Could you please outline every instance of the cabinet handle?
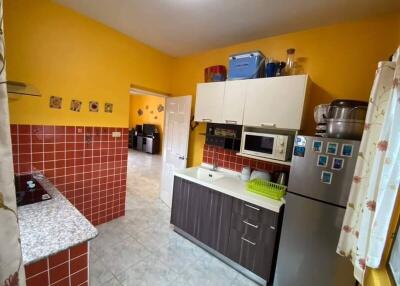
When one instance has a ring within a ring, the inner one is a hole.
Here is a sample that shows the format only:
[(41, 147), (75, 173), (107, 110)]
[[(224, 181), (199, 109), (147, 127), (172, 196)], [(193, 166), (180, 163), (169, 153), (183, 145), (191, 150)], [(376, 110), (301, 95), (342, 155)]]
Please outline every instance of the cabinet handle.
[(210, 119), (205, 119), (207, 118), (201, 120), (204, 122), (212, 122), (212, 120)]
[(275, 230), (276, 228), (274, 226), (270, 226), (270, 229)]
[(243, 224), (244, 222), (245, 224), (257, 229), (258, 229), (259, 226), (257, 225), (252, 224), (247, 221), (248, 220), (243, 220)]
[(257, 211), (260, 211), (260, 209), (256, 207), (252, 206), (248, 204), (243, 204), (247, 207), (253, 209)]
[(185, 157), (183, 156), (179, 156), (178, 159), (183, 160), (185, 160)]
[(256, 245), (256, 243), (249, 240), (243, 237), (241, 237), (241, 241), (242, 240), (254, 246)]
[(276, 124), (274, 123), (261, 123), (261, 126), (264, 127), (276, 127)]
[(227, 124), (237, 124), (237, 121), (233, 120), (225, 120)]

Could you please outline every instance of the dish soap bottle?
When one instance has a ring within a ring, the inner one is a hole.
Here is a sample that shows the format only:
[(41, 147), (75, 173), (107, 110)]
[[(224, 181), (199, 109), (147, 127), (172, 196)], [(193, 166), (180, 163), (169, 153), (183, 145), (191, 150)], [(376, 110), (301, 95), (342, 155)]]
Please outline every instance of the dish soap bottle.
[(287, 49), (287, 60), (286, 65), (284, 70), (284, 74), (287, 75), (295, 75), (295, 61), (294, 63), (295, 50), (294, 48), (291, 48)]

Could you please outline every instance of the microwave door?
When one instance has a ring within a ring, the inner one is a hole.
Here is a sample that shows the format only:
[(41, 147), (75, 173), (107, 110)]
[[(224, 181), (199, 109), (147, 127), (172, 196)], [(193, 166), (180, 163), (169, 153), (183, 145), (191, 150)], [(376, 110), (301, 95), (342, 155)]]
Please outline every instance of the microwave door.
[(272, 136), (263, 136), (259, 134), (250, 133), (246, 133), (245, 138), (244, 147), (245, 153), (258, 156), (267, 157), (272, 157), (275, 143), (276, 139)]

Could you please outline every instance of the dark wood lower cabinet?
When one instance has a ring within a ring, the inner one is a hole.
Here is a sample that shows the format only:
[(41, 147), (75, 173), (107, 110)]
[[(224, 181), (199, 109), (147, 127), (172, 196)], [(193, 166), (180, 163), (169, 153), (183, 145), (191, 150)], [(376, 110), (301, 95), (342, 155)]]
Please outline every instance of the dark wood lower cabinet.
[(251, 271), (268, 282), (272, 280), (276, 257), (280, 225), (280, 214), (256, 206), (181, 178), (175, 176), (171, 215), (171, 223), (211, 248)]

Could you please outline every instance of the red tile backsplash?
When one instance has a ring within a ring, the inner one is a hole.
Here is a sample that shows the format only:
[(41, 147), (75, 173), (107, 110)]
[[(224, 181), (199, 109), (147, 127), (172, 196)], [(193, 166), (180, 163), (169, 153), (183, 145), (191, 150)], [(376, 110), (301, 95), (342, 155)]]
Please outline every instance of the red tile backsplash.
[(244, 166), (249, 166), (253, 169), (267, 171), (271, 173), (277, 171), (284, 171), (289, 172), (290, 168), (289, 166), (274, 163), (265, 161), (248, 158), (242, 156), (236, 155), (237, 151), (222, 149), (224, 148), (208, 145), (204, 145), (203, 156), (203, 162), (208, 164), (212, 164), (216, 162), (218, 166), (223, 168), (232, 170), (240, 172)]
[[(128, 128), (90, 127), (66, 126), (32, 125), (19, 125), (11, 124), (11, 132), (15, 173), (25, 173), (35, 171), (42, 171), (46, 176), (75, 207), (95, 225), (109, 221), (125, 214), (125, 204), (127, 169), (128, 139)], [(115, 131), (121, 132), (121, 137), (113, 138), (111, 133)]]
[(29, 286), (73, 286), (88, 285), (88, 256), (89, 256), (87, 244), (86, 242), (44, 259), (25, 266), (26, 280), (26, 285)]

